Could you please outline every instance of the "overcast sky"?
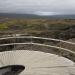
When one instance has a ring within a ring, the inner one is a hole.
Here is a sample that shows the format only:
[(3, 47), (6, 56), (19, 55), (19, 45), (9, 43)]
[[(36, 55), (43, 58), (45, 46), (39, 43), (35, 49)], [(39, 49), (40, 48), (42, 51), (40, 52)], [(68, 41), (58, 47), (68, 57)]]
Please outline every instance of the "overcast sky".
[(63, 14), (75, 14), (75, 0), (0, 0), (0, 12), (3, 13), (28, 13), (40, 15), (48, 15)]

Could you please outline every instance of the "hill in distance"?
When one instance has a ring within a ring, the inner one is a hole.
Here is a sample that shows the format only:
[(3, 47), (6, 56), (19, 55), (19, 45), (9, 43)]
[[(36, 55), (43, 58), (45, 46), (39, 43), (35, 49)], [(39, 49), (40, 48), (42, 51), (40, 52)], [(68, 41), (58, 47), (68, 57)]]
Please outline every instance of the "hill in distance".
[(9, 13), (0, 13), (0, 17), (4, 17), (15, 18), (21, 18), (34, 19), (75, 19), (75, 15), (48, 15), (50, 16), (46, 15), (48, 16), (43, 16), (32, 14), (21, 14)]

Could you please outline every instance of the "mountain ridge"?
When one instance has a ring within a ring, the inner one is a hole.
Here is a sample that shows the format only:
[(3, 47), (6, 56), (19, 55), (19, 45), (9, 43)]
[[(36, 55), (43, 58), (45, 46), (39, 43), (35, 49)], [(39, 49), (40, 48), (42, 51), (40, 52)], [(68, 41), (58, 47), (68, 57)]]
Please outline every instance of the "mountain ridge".
[(0, 17), (4, 17), (17, 18), (22, 18), (35, 19), (75, 19), (75, 15), (74, 14), (66, 15), (51, 15), (47, 16), (49, 15), (45, 16), (47, 15), (43, 16), (42, 16), (34, 14), (23, 14), (11, 13), (0, 13)]

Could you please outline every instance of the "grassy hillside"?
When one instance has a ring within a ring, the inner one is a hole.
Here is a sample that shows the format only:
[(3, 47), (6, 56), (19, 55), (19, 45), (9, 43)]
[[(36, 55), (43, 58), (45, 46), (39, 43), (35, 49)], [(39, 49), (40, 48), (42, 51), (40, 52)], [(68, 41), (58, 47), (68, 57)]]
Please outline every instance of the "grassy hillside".
[(24, 34), (23, 33), (27, 35), (41, 36), (45, 37), (49, 37), (56, 38), (65, 39), (74, 38), (75, 36), (74, 32), (75, 33), (74, 27), (75, 29), (75, 20), (73, 19), (59, 19), (61, 20), (57, 19), (56, 20), (44, 19), (18, 19), (4, 18), (0, 18), (0, 32), (1, 36), (3, 34), (9, 34), (20, 33)]

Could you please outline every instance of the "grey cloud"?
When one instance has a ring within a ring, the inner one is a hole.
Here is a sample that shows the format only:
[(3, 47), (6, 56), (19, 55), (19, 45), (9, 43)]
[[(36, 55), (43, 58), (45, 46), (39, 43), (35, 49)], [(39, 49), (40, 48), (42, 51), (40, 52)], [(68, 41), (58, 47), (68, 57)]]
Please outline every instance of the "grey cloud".
[(57, 13), (66, 14), (75, 14), (75, 0), (0, 0), (0, 12), (6, 12), (19, 13), (32, 13), (37, 14), (39, 12), (46, 12), (44, 13), (48, 12), (46, 13), (50, 12), (53, 13), (51, 12), (55, 13), (53, 12)]

